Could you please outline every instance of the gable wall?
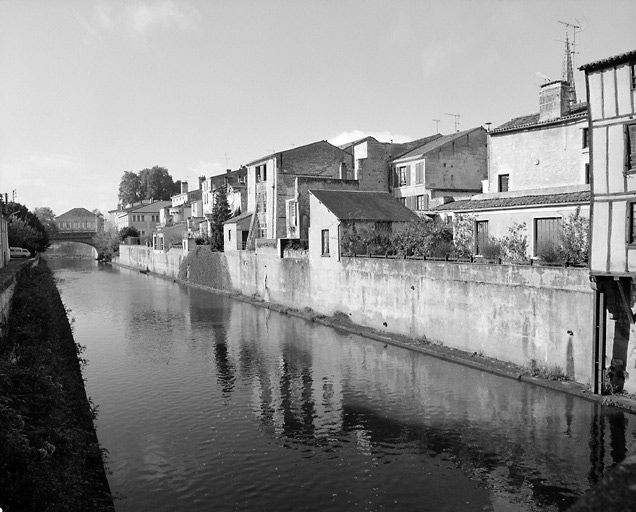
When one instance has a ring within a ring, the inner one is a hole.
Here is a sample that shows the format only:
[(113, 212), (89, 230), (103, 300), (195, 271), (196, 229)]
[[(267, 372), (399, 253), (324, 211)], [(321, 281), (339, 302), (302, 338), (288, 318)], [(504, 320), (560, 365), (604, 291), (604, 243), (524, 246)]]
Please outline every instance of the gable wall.
[(585, 184), (585, 164), (589, 162), (588, 150), (583, 150), (583, 128), (587, 128), (587, 120), (583, 118), (576, 122), (528, 130), (490, 135), (490, 170), (488, 178), (489, 192), (498, 192), (498, 175), (509, 174), (509, 191), (516, 191), (532, 189)]

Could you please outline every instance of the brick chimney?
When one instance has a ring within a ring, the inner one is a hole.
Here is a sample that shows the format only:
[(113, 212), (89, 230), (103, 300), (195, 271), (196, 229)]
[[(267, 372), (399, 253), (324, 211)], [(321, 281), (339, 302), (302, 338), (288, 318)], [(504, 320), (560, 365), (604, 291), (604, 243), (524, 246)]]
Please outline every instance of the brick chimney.
[(568, 82), (562, 81), (554, 81), (541, 86), (539, 97), (540, 103), (539, 120), (540, 122), (567, 116), (570, 112), (570, 100), (572, 92), (572, 87)]

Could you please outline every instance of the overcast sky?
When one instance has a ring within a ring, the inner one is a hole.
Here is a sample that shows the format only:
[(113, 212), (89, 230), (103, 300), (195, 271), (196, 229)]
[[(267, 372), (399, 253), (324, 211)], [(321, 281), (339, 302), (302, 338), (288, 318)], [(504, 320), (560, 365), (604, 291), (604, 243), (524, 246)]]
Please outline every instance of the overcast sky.
[[(156, 1), (38, 0), (0, 0), (0, 191), (30, 208), (49, 205), (57, 215), (76, 207), (105, 211), (115, 208), (121, 174), (160, 164), (175, 178), (195, 183), (197, 177), (215, 175), (270, 153), (324, 139), (337, 143), (369, 134), (384, 140), (403, 141), (455, 130), (453, 114), (459, 114), (459, 129), (469, 129), (491, 121), (495, 127), (514, 117), (538, 112), (539, 72), (553, 79), (561, 79), (565, 29), (560, 20), (580, 25), (576, 38), (576, 66), (636, 49), (636, 0), (424, 0), (252, 0), (160, 0)], [(577, 94), (585, 100), (583, 75), (577, 70)]]

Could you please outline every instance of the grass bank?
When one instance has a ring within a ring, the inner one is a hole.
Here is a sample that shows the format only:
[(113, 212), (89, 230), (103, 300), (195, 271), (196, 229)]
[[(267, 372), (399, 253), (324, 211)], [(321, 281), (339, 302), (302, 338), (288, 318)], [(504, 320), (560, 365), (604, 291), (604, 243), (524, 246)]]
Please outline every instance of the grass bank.
[(81, 348), (74, 341), (70, 324), (50, 269), (44, 265), (34, 267), (27, 265), (19, 271), (6, 337), (0, 341), (0, 507), (4, 512), (57, 511), (115, 511), (105, 472), (102, 455), (93, 424), (94, 410), (86, 396), (81, 370)]

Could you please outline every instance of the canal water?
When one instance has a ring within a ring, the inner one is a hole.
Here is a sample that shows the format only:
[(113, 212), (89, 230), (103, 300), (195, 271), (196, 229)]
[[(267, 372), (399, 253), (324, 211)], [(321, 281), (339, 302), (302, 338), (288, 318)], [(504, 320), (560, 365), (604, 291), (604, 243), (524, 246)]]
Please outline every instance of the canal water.
[(71, 311), (76, 341), (85, 346), (87, 392), (98, 407), (98, 438), (109, 453), (109, 480), (117, 511), (411, 511), (505, 511), (564, 510), (636, 447), (636, 417), (578, 398), (465, 367), (354, 335), (135, 271), (84, 260), (50, 260), (65, 304)]

